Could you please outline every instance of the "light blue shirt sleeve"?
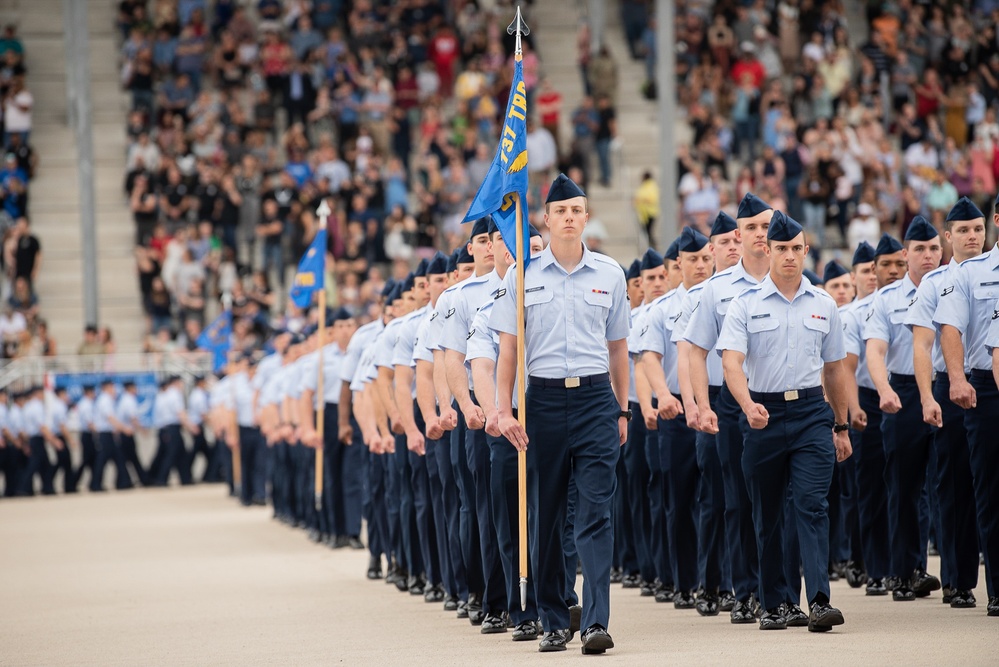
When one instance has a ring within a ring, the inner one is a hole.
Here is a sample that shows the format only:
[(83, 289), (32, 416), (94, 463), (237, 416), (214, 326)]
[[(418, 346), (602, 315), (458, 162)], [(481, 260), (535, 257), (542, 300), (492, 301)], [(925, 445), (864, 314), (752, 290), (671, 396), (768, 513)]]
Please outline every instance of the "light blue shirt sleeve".
[(999, 297), (999, 244), (987, 253), (964, 261), (952, 274), (954, 283), (941, 290), (941, 296), (934, 318), (936, 324), (953, 326), (963, 333), (966, 367), (975, 370), (991, 370), (992, 364), (985, 342), (996, 302)]
[(999, 348), (999, 299), (994, 305), (993, 313), (990, 319), (989, 325), (986, 337), (985, 345), (988, 353), (991, 355), (994, 349)]

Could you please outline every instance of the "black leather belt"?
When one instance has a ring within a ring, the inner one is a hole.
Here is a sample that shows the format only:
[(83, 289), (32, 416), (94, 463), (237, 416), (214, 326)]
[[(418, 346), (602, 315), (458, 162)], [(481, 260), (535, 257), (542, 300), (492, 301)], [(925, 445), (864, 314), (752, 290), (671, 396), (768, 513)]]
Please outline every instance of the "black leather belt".
[(823, 395), (823, 388), (820, 386), (804, 389), (787, 391), (783, 392), (756, 392), (750, 391), (751, 398), (756, 402), (760, 403), (769, 402), (773, 403), (776, 402), (780, 403), (791, 402), (807, 398), (820, 397)]
[(972, 369), (970, 373), (970, 378), (987, 381), (995, 382), (994, 374), (992, 370)]
[(900, 374), (890, 373), (890, 383), (905, 384), (903, 385), (914, 384), (918, 384), (914, 375)]
[(529, 376), (529, 385), (547, 388), (563, 388), (567, 389), (576, 388), (584, 386), (595, 386), (609, 383), (610, 377), (608, 372), (589, 376), (554, 379)]
[(708, 390), (709, 397), (714, 398), (720, 395), (721, 386), (717, 386), (709, 385)]

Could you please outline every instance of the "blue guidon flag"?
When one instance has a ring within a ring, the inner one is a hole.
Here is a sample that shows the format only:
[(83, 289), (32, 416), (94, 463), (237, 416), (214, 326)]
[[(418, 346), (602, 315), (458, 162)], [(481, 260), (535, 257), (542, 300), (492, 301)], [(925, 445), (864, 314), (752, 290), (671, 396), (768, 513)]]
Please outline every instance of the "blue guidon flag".
[(526, 170), (528, 159), (526, 137), (527, 101), (526, 86), (523, 79), (523, 62), (517, 61), (499, 143), (494, 159), (486, 176), (478, 190), (462, 222), (468, 222), (491, 215), (503, 237), (504, 242), (512, 255), (516, 258), (516, 223), (514, 193), (519, 193), (523, 213), (522, 218), (523, 236), (525, 240), (524, 267), (530, 262), (530, 253), (526, 249), (529, 237), (527, 206), (528, 175)]
[(326, 229), (320, 229), (316, 234), (312, 242), (299, 263), (290, 294), (291, 299), (298, 308), (303, 309), (308, 308), (311, 304), (314, 291), (324, 289), (325, 264), (327, 244), (327, 233)]
[(231, 310), (224, 310), (200, 335), (197, 340), (198, 347), (213, 354), (213, 372), (216, 372), (225, 365), (227, 354), (230, 348), (231, 328)]

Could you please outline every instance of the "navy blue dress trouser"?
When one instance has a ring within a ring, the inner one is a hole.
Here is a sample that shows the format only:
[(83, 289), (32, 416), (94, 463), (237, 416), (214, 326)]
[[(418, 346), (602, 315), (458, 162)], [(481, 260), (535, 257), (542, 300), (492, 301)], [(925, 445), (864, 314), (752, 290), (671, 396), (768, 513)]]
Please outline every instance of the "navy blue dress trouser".
[(655, 579), (656, 575), (651, 543), (651, 515), (648, 496), (650, 471), (646, 455), (646, 446), (647, 431), (639, 403), (632, 402), (629, 406), (634, 416), (629, 425), (629, 437), (621, 456), (624, 462), (626, 486), (623, 490), (619, 488), (618, 494), (623, 493), (626, 503), (626, 513), (631, 517), (633, 545), (637, 562), (637, 571), (625, 568), (625, 574), (639, 574), (643, 581), (651, 583)]
[(999, 391), (991, 372), (974, 370), (970, 381), (976, 392), (976, 407), (965, 412), (965, 423), (968, 435), (979, 526), (985, 563), (987, 593), (990, 598), (999, 596), (999, 473), (999, 439), (996, 434), (996, 416), (999, 412)]
[(758, 592), (759, 580), (759, 555), (753, 517), (753, 510), (747, 490), (742, 461), (746, 428), (741, 408), (724, 384), (719, 395), (717, 415), (719, 431), (715, 438), (721, 467), (725, 501), (725, 534), (730, 556), (732, 585), (735, 596), (739, 601), (747, 601), (751, 595)]
[(468, 467), (466, 448), (467, 428), (463, 414), (455, 402), (452, 406), (457, 411), (457, 427), (451, 432), (450, 451), (450, 460), (459, 502), (459, 536), (461, 552), (469, 595), (477, 596), (480, 601), (485, 589), (481, 548), (479, 544), (480, 534), (475, 503), (475, 487), (471, 472)]
[(667, 530), (669, 543), (674, 560), (673, 566), (677, 591), (694, 592), (699, 585), (698, 564), (697, 510), (696, 505), (700, 475), (697, 464), (696, 431), (687, 426), (685, 416), (679, 415), (674, 419), (665, 421), (660, 418), (659, 425), (661, 456), (669, 457)]
[[(497, 544), (491, 488), (491, 452), (484, 429), (474, 429), (466, 428), (466, 462), (471, 475), (473, 488), (471, 493), (465, 488), (474, 506), (479, 534), (479, 543), (484, 584), (483, 595), (483, 611), (488, 614), (499, 614), (509, 608), (503, 568)], [(478, 406), (474, 393), (471, 400)]]
[[(700, 473), (700, 482), (697, 499), (697, 540), (699, 581), (707, 592), (730, 591), (732, 586), (730, 561), (725, 536), (725, 509), (724, 488), (715, 435), (697, 432), (695, 445), (698, 469)], [(709, 386), (709, 396), (712, 407), (717, 413), (719, 388)]]
[(860, 408), (867, 414), (867, 425), (864, 431), (858, 433), (854, 441), (855, 470), (861, 549), (868, 577), (877, 580), (887, 577), (890, 569), (888, 499), (885, 478), (886, 463), (879, 395), (875, 389), (859, 387)]

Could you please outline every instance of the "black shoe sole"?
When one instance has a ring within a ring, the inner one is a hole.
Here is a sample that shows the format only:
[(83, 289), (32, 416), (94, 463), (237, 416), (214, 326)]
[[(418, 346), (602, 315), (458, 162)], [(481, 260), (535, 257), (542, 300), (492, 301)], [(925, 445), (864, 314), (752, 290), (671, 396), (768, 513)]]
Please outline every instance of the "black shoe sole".
[(802, 618), (786, 621), (787, 627), (807, 627), (809, 622), (807, 617), (802, 617)]
[(730, 618), (732, 624), (747, 624), (756, 623), (757, 619), (752, 615), (747, 616), (733, 617)]
[(826, 632), (831, 631), (834, 626), (843, 625), (845, 621), (841, 613), (839, 614), (827, 614), (821, 619), (814, 622), (809, 619), (808, 628), (809, 632)]
[(511, 637), (512, 641), (519, 642), (537, 640), (539, 635), (537, 633), (531, 634), (519, 634), (516, 632), (514, 632)]
[(505, 627), (492, 627), (482, 626), (480, 629), (480, 634), (495, 634), (506, 633), (508, 629)]
[(696, 610), (698, 614), (704, 617), (711, 617), (719, 615), (719, 610), (717, 607), (713, 608), (708, 608), (701, 606), (697, 606)]
[(581, 649), (583, 655), (603, 654), (608, 649), (614, 648), (614, 643), (610, 636), (601, 634), (593, 637), (588, 641), (584, 643)]
[(564, 645), (559, 645), (555, 646), (551, 646), (539, 647), (538, 651), (542, 653), (549, 652), (562, 652), (567, 650), (567, 647)]

